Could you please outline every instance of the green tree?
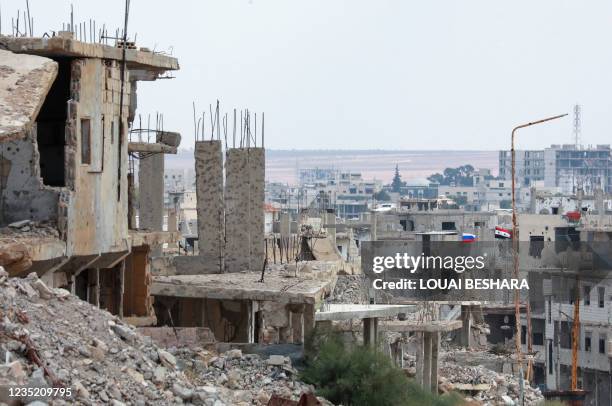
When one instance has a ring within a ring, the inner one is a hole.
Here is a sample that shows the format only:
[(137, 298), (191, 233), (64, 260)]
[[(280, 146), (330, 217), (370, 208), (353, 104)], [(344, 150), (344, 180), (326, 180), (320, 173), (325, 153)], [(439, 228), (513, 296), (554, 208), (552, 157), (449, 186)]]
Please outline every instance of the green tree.
[(463, 206), (467, 204), (467, 196), (462, 195), (459, 195), (455, 196), (450, 196), (452, 200), (454, 200), (457, 205), (462, 206)]
[(438, 173), (433, 174), (427, 178), (430, 182), (448, 186), (449, 185), (453, 184), (456, 186), (473, 186), (473, 181), (474, 167), (468, 164), (454, 168), (446, 168), (442, 174)]
[(401, 181), (401, 176), (399, 172), (399, 168), (397, 164), (396, 163), (395, 172), (391, 185), (393, 193), (394, 192), (399, 193), (401, 189), (401, 187), (405, 185), (405, 183)]
[[(307, 365), (301, 375), (303, 381), (314, 385), (317, 389), (317, 393), (335, 404), (342, 404), (348, 406), (367, 406), (371, 405), (386, 406), (418, 405), (423, 406), (449, 406), (458, 404), (458, 396), (437, 396), (425, 391), (413, 381), (408, 379), (400, 368), (395, 367), (389, 358), (383, 354), (369, 347), (363, 346), (347, 346), (338, 335), (329, 332), (325, 338), (319, 338), (314, 358), (307, 358)], [(312, 350), (312, 340), (308, 345)]]
[(379, 192), (373, 194), (373, 198), (377, 200), (378, 201), (389, 201), (391, 200), (391, 196), (384, 190), (380, 190)]

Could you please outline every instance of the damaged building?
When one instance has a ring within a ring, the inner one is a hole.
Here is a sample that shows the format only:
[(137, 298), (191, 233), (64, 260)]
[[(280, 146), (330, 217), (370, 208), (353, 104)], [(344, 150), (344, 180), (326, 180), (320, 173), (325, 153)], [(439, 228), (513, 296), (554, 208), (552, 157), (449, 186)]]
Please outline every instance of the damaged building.
[[(262, 128), (262, 141), (254, 137), (247, 142), (243, 140), (229, 147), (221, 141), (219, 135), (213, 133), (210, 139), (197, 139), (194, 148), (197, 239), (192, 250), (183, 255), (165, 256), (153, 258), (152, 292), (159, 327), (168, 326), (179, 328), (209, 328), (218, 342), (274, 344), (281, 343), (302, 344), (315, 323), (314, 315), (317, 308), (332, 291), (337, 273), (342, 267), (342, 258), (333, 242), (326, 238), (315, 238), (310, 231), (301, 232), (296, 222), (290, 220), (287, 213), (281, 214), (279, 222), (269, 227), (276, 230), (266, 234), (264, 202), (265, 198), (265, 153)], [(332, 219), (335, 228), (335, 213), (325, 218)]]
[[(89, 43), (76, 40), (72, 32), (59, 32), (52, 37), (16, 37), (0, 36), (0, 109), (0, 264), (14, 276), (23, 276), (34, 271), (51, 286), (65, 288), (87, 301), (136, 323), (151, 323), (154, 319), (150, 293), (149, 257), (152, 247), (176, 240), (176, 233), (164, 232), (141, 217), (140, 230), (133, 219), (138, 205), (134, 197), (136, 161), (142, 158), (140, 167), (147, 167), (148, 160), (163, 161), (163, 153), (175, 153), (181, 137), (174, 133), (157, 132), (149, 142), (131, 141), (130, 130), (135, 117), (137, 81), (153, 81), (166, 72), (179, 69), (176, 58), (125, 45), (119, 40), (115, 46), (99, 43)], [(150, 172), (151, 183), (158, 176), (163, 183), (162, 173)]]

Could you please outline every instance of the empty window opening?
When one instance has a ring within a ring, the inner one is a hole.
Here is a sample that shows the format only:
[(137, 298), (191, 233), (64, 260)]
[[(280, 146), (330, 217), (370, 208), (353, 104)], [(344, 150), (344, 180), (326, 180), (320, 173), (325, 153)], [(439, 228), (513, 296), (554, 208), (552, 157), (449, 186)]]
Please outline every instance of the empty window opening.
[(590, 299), (591, 287), (587, 285), (585, 285), (584, 287), (583, 285), (584, 305), (586, 306), (590, 306)]
[(442, 222), (442, 229), (443, 231), (450, 230), (456, 230), (455, 222)]
[(541, 258), (541, 254), (544, 247), (544, 236), (530, 236), (529, 255), (536, 258)]
[(591, 332), (585, 332), (585, 342), (584, 351), (589, 352), (591, 351)]
[(40, 158), (40, 174), (45, 185), (58, 187), (65, 186), (65, 133), (67, 114), (67, 103), (70, 98), (70, 83), (71, 61), (67, 59), (56, 59), (58, 66), (58, 74), (47, 95), (36, 120), (37, 128), (37, 141)]
[(91, 164), (91, 123), (90, 119), (83, 118), (80, 122), (81, 142), (81, 164)]

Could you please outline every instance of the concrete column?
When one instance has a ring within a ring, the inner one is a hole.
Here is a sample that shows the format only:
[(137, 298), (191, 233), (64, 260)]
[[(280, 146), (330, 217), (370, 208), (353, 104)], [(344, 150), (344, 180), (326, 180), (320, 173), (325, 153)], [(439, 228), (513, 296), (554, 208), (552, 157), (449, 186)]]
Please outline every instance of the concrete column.
[(467, 348), (471, 348), (472, 344), (471, 325), (472, 316), (471, 311), (471, 306), (467, 305), (461, 305), (461, 312), (462, 328), (460, 334), (460, 340), (461, 346)]
[(260, 271), (265, 257), (264, 248), (264, 214), (263, 210), (265, 178), (265, 150), (261, 148), (234, 148), (227, 151), (226, 160), (226, 187), (225, 192), (226, 214), (226, 267), (228, 272), (237, 272), (245, 270)]
[(128, 229), (136, 229), (136, 207), (138, 203), (135, 200), (135, 191), (134, 178), (134, 174), (130, 172), (127, 176), (128, 186)]
[(417, 383), (423, 386), (424, 380), (424, 356), (423, 337), (423, 333), (419, 332), (416, 332), (416, 343), (415, 341), (416, 347), (416, 377)]
[(363, 331), (364, 337), (363, 335), (364, 344), (372, 347), (376, 347), (377, 337), (377, 330), (378, 318), (363, 318)]
[(119, 309), (118, 314), (120, 318), (124, 318), (124, 304), (125, 282), (125, 260), (124, 258), (121, 262), (120, 269), (119, 268), (120, 275), (119, 273), (120, 281), (119, 304)]
[(432, 363), (431, 364), (432, 356), (432, 337), (431, 333), (425, 332), (423, 335), (423, 355), (424, 353), (423, 362), (423, 388), (427, 390), (431, 387)]
[(176, 209), (172, 208), (168, 210), (168, 229), (167, 231), (171, 232), (175, 232), (178, 230), (177, 217)]
[(139, 160), (139, 167), (138, 178), (139, 184), (139, 193), (138, 197), (139, 203), (139, 215), (138, 228), (161, 232), (163, 224), (164, 184), (164, 154), (156, 154)]
[(315, 309), (313, 304), (305, 304), (303, 316), (303, 335), (306, 340), (314, 329), (315, 325)]
[[(177, 212), (175, 208), (170, 208), (167, 212), (167, 231), (170, 232), (177, 232), (178, 230)], [(168, 244), (168, 248), (172, 248), (175, 249), (179, 247), (178, 241), (174, 243), (172, 243)]]
[(223, 271), (224, 242), (225, 238), (224, 231), (224, 219), (223, 164), (222, 146), (221, 141), (213, 140), (209, 141), (196, 141), (194, 153), (195, 161), (196, 189), (198, 228), (198, 242), (199, 254), (216, 263), (219, 270)]
[(289, 237), (289, 236), (291, 232), (290, 227), (291, 229), (291, 218), (289, 213), (281, 213), (280, 216), (280, 233), (281, 237)]
[(370, 211), (371, 219), (371, 241), (376, 241), (377, 239), (377, 223), (376, 212), (372, 211), (371, 213)]
[(430, 333), (432, 338), (431, 341), (431, 374), (430, 385), (432, 393), (437, 394), (438, 392), (438, 381), (439, 359), (440, 336), (440, 332), (436, 332), (434, 333)]
[(291, 312), (291, 325), (293, 332), (293, 343), (297, 344), (301, 344), (304, 342), (304, 338), (303, 313), (297, 313)]
[(99, 307), (100, 286), (99, 279), (99, 268), (95, 268), (87, 271), (88, 273), (87, 278), (88, 276), (88, 302), (93, 305)]
[(325, 213), (325, 216), (324, 223), (326, 226), (326, 230), (334, 246), (335, 246), (336, 242), (336, 216), (335, 211), (331, 210), (333, 211)]

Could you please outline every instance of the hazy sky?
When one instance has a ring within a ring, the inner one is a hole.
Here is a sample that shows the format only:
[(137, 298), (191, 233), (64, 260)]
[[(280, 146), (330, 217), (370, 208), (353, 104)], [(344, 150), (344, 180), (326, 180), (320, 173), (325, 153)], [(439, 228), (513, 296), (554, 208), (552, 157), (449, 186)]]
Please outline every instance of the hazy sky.
[[(612, 142), (612, 1), (529, 0), (505, 1), (477, 0), (416, 1), (352, 0), (222, 0), (188, 1), (132, 0), (128, 33), (137, 33), (137, 45), (162, 50), (172, 49), (181, 66), (174, 79), (141, 84), (137, 110), (144, 115), (158, 111), (165, 114), (165, 128), (181, 131), (185, 148), (193, 143), (192, 100), (202, 110), (219, 98), (226, 109), (246, 107), (266, 113), (266, 144), (267, 148), (424, 149), (507, 149), (512, 126), (558, 113), (571, 112), (575, 103), (582, 104), (582, 140), (586, 145)], [(552, 143), (572, 142), (572, 117), (567, 118), (524, 131), (519, 137), (519, 148), (541, 148)], [(124, 0), (73, 0), (77, 22), (95, 18), (98, 24), (122, 26)], [(36, 33), (58, 28), (69, 19), (70, 0), (29, 0)], [(0, 0), (3, 33), (10, 29), (10, 16), (25, 8), (25, 0)]]

